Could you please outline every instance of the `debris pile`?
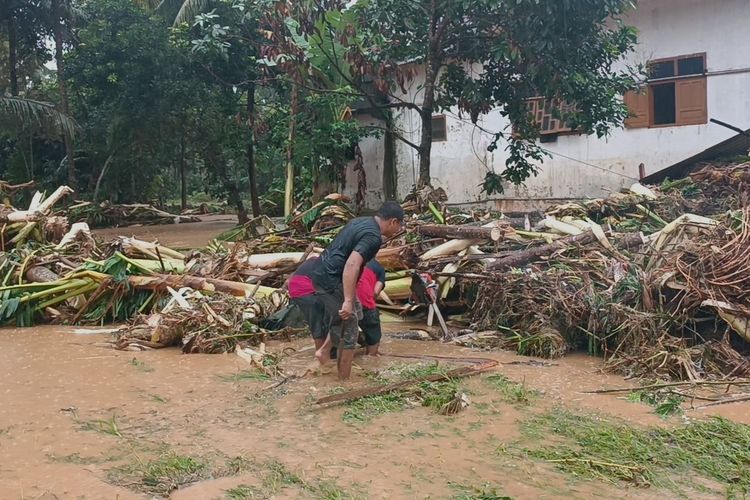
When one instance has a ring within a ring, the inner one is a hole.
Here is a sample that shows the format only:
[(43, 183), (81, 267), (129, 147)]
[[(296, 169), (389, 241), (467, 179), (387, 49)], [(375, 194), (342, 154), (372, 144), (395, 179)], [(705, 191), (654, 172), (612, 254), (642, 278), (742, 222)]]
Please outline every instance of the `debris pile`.
[(68, 209), (69, 218), (76, 222), (86, 222), (91, 228), (108, 227), (124, 227), (134, 225), (176, 224), (201, 221), (196, 215), (189, 214), (183, 215), (170, 213), (147, 204), (113, 204), (106, 201), (99, 204), (88, 202), (77, 203)]
[[(750, 353), (750, 285), (745, 285), (750, 267), (749, 163), (706, 165), (686, 178), (648, 187), (639, 184), (607, 198), (555, 206), (539, 217), (508, 218), (488, 211), (447, 209), (445, 192), (425, 188), (415, 192), (403, 203), (408, 215), (404, 232), (386, 243), (376, 257), (387, 270), (386, 287), (379, 299), (381, 308), (405, 315), (434, 312), (427, 304), (412, 304), (414, 271), (426, 278), (448, 327), (443, 329), (443, 340), (473, 347), (513, 349), (523, 354), (552, 358), (578, 349), (603, 356), (611, 369), (631, 375), (692, 380), (750, 375), (746, 354)], [(26, 325), (39, 321), (70, 323), (128, 322), (117, 334), (116, 346), (125, 349), (148, 349), (180, 345), (184, 352), (225, 352), (259, 345), (269, 337), (293, 332), (285, 326), (285, 281), (301, 262), (320, 253), (353, 214), (345, 198), (334, 194), (283, 222), (262, 216), (223, 234), (204, 249), (182, 252), (155, 243), (120, 237), (106, 243), (94, 240), (85, 224), (55, 232), (25, 229), (53, 218), (54, 194), (44, 201), (40, 195), (24, 213), (43, 214), (19, 220), (19, 210), (0, 209), (13, 233), (3, 228), (5, 250), (0, 259), (0, 321)], [(140, 208), (144, 222), (163, 220), (173, 215)], [(77, 205), (74, 210), (98, 210), (103, 206)], [(23, 230), (36, 239), (15, 239)]]
[[(737, 165), (708, 165), (681, 181), (668, 181), (652, 190), (638, 186), (628, 194), (617, 194), (608, 199), (554, 207), (547, 213), (561, 218), (555, 221), (577, 225), (574, 215), (596, 220), (614, 231), (635, 230), (648, 234), (641, 244), (623, 245), (611, 231), (606, 241), (589, 239), (585, 244), (568, 245), (521, 265), (495, 271), (490, 278), (479, 280), (479, 291), (472, 309), (476, 329), (493, 331), (467, 335), (458, 342), (479, 347), (515, 348), (519, 353), (555, 358), (570, 350), (583, 350), (606, 357), (609, 368), (629, 375), (696, 380), (709, 377), (748, 376), (750, 369), (746, 356), (750, 351), (750, 310), (747, 305), (750, 286), (745, 284), (750, 262), (747, 251), (750, 234), (750, 210), (747, 205), (748, 186), (744, 180), (750, 169), (750, 162)], [(704, 215), (676, 212), (687, 206)], [(669, 224), (665, 218), (674, 216)]]

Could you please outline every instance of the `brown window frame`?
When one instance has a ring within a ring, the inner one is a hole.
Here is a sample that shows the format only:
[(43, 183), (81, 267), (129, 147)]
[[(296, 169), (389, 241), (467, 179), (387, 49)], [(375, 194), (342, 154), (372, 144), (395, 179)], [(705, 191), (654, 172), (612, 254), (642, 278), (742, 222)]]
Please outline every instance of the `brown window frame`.
[[(702, 52), (666, 58), (662, 58), (649, 61), (647, 65), (651, 68), (658, 64), (672, 62), (672, 76), (657, 78), (650, 78), (639, 90), (626, 93), (624, 100), (632, 115), (624, 121), (626, 128), (659, 128), (698, 125), (708, 123), (707, 84), (707, 52)], [(674, 85), (674, 121), (667, 123), (656, 123), (657, 115), (655, 101), (656, 95), (655, 88), (661, 85)], [(679, 75), (679, 60), (702, 58), (702, 72), (693, 74)]]
[(569, 134), (577, 133), (577, 131), (556, 115), (555, 111), (561, 109), (564, 111), (571, 107), (558, 99), (550, 99), (543, 97), (536, 97), (527, 100), (527, 111), (532, 115), (534, 123), (538, 126), (540, 136), (547, 136)]
[[(432, 135), (432, 142), (448, 142), (448, 135), (447, 120), (446, 115), (439, 114), (437, 115), (432, 115), (431, 119)], [(440, 137), (436, 136), (435, 121), (442, 121), (442, 136)]]

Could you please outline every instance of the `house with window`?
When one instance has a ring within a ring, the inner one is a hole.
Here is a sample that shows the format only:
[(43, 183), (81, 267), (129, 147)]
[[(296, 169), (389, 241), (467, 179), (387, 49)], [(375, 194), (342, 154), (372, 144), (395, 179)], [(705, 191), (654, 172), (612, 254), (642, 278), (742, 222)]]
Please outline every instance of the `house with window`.
[[(656, 180), (671, 168), (714, 151), (726, 151), (727, 144), (747, 150), (748, 140), (737, 141), (740, 132), (750, 129), (750, 40), (747, 36), (747, 26), (750, 19), (750, 0), (640, 0), (625, 21), (639, 30), (638, 46), (628, 57), (628, 64), (643, 64), (649, 68), (649, 78), (638, 91), (622, 96), (632, 113), (623, 128), (615, 130), (605, 139), (579, 134), (554, 116), (553, 108), (562, 104), (541, 100), (529, 100), (529, 109), (540, 125), (542, 146), (551, 154), (539, 167), (539, 174), (520, 186), (506, 185), (504, 194), (488, 197), (479, 187), (488, 169), (501, 172), (507, 158), (502, 146), (492, 152), (486, 150), (493, 137), (484, 131), (507, 130), (509, 124), (498, 112), (492, 112), (480, 118), (479, 127), (473, 125), (469, 117), (452, 110), (432, 117), (433, 139), (431, 173), (433, 186), (445, 189), (451, 203), (488, 205), (506, 211), (533, 209), (570, 200), (605, 196), (644, 178)], [(398, 197), (405, 196), (418, 179), (418, 153), (404, 142), (372, 137), (361, 143), (368, 186), (366, 202), (373, 207), (379, 203), (393, 184)], [(421, 121), (414, 110), (398, 110), (394, 117), (402, 136), (418, 143)], [(401, 98), (415, 102), (420, 100), (421, 79), (417, 76)], [(388, 162), (394, 166), (397, 179), (388, 179)], [(356, 176), (348, 175), (350, 185)], [(347, 185), (347, 191), (357, 188)]]

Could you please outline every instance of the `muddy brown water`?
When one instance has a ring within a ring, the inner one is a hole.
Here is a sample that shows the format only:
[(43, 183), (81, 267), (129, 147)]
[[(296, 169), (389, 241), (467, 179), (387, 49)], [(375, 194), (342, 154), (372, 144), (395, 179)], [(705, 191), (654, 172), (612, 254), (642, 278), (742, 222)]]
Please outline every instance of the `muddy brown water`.
[[(2, 400), (0, 411), (0, 498), (150, 498), (125, 486), (113, 484), (112, 471), (116, 466), (146, 460), (155, 449), (169, 449), (179, 454), (211, 461), (240, 456), (259, 464), (276, 461), (310, 482), (331, 481), (352, 495), (373, 498), (451, 498), (457, 484), (479, 486), (490, 483), (514, 498), (650, 498), (655, 492), (636, 488), (623, 489), (592, 481), (574, 481), (542, 464), (510, 458), (496, 452), (498, 447), (519, 438), (520, 409), (497, 400), (478, 376), (464, 381), (472, 403), (464, 412), (447, 418), (421, 406), (376, 417), (370, 424), (353, 424), (342, 421), (343, 407), (315, 408), (310, 402), (342, 385), (331, 374), (292, 379), (278, 388), (266, 390), (274, 381), (230, 380), (249, 366), (236, 355), (183, 355), (176, 348), (140, 353), (116, 351), (104, 346), (110, 335), (71, 327), (45, 327), (0, 330), (0, 369)], [(613, 415), (640, 424), (666, 425), (646, 407), (609, 395), (583, 394), (583, 390), (626, 385), (622, 378), (601, 373), (598, 360), (578, 354), (545, 365), (513, 364), (529, 361), (510, 352), (479, 353), (499, 361), (498, 371), (544, 393), (541, 402), (528, 411), (537, 412), (556, 404)], [(259, 484), (258, 470), (249, 470), (230, 477), (204, 481), (172, 492), (174, 499), (223, 499), (227, 490), (241, 484)], [(477, 356), (476, 352), (443, 344), (385, 338), (383, 350), (390, 353)], [(296, 348), (282, 364), (288, 373), (302, 373), (312, 360), (306, 339), (272, 345), (271, 349)], [(370, 385), (363, 373), (405, 361), (385, 356), (377, 359), (357, 357), (354, 380), (347, 387)], [(280, 490), (276, 498), (309, 497), (297, 490)], [(118, 435), (101, 431), (106, 425), (114, 417)]]
[(158, 240), (162, 245), (177, 249), (201, 248), (221, 233), (236, 226), (238, 222), (236, 215), (229, 215), (210, 215), (200, 216), (201, 222), (166, 225), (141, 225), (116, 228), (106, 228), (93, 230), (94, 234), (106, 240), (119, 236), (127, 236), (149, 241)]

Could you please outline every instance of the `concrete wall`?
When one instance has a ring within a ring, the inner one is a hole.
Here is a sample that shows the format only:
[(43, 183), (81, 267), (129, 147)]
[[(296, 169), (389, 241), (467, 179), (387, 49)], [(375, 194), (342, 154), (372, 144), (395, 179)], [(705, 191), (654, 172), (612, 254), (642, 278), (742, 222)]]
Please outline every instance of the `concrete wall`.
[[(733, 135), (731, 131), (711, 123), (705, 125), (615, 130), (607, 139), (598, 139), (594, 136), (559, 136), (555, 142), (542, 145), (553, 154), (539, 166), (540, 172), (523, 186), (508, 185), (504, 194), (494, 198), (498, 207), (511, 210), (532, 205), (542, 206), (565, 199), (606, 196), (610, 192), (632, 184), (639, 177), (638, 164), (644, 163), (649, 174), (693, 155)], [(708, 72), (708, 116), (745, 128), (750, 128), (750, 40), (747, 36), (747, 23), (750, 18), (750, 0), (640, 0), (638, 8), (627, 20), (640, 30), (638, 47), (628, 60), (633, 63), (644, 63), (649, 60), (705, 52)], [(479, 186), (489, 168), (501, 173), (506, 157), (502, 142), (494, 153), (486, 151), (492, 136), (472, 125), (468, 116), (460, 116), (455, 110), (447, 113), (448, 141), (433, 143), (431, 169), (433, 184), (446, 190), (452, 203), (488, 203)], [(382, 186), (383, 140), (368, 139), (361, 145), (368, 170), (369, 201), (378, 201), (377, 186)], [(415, 150), (398, 140), (396, 147), (399, 197), (407, 194), (418, 177), (418, 156)], [(419, 142), (420, 124), (418, 116), (414, 111), (401, 111), (397, 118), (401, 133), (413, 142)], [(480, 119), (480, 126), (488, 131), (508, 130), (509, 124), (496, 112), (492, 112)], [(419, 103), (421, 99), (421, 78), (417, 77), (411, 84), (403, 98)]]
[[(385, 146), (382, 135), (367, 137), (359, 143), (363, 158), (364, 168), (366, 175), (367, 189), (364, 202), (366, 208), (377, 209), (384, 201), (383, 184), (383, 165)], [(358, 186), (357, 172), (353, 170), (354, 164), (350, 163), (347, 168), (345, 176), (346, 180), (343, 193), (354, 201)], [(381, 127), (384, 125), (378, 120), (368, 115), (356, 117), (364, 127), (370, 125)]]

